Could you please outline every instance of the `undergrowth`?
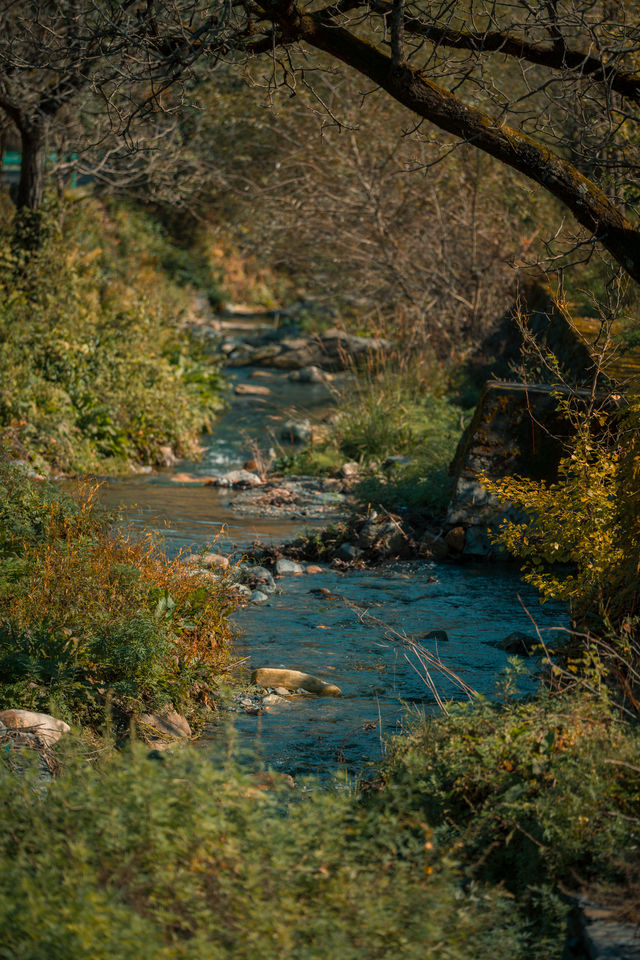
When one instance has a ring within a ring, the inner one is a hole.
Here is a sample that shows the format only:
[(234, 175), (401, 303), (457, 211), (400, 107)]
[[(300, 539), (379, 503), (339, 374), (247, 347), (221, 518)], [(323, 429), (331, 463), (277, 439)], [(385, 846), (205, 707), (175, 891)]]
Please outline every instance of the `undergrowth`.
[(179, 320), (189, 312), (192, 281), (205, 283), (203, 264), (190, 265), (188, 254), (175, 245), (156, 222), (131, 207), (104, 204), (87, 196), (61, 207), (51, 204), (45, 215), (46, 228), (41, 248), (27, 258), (12, 244), (11, 212), (4, 206), (0, 211), (0, 364), (4, 373), (0, 393), (0, 438), (16, 457), (30, 460), (41, 470), (120, 472), (136, 461), (161, 462), (165, 446), (182, 456), (197, 451), (199, 433), (210, 425), (221, 404), (221, 380), (218, 367), (179, 328)]
[(402, 811), (405, 816), (422, 817), (434, 827), (434, 843), (448, 846), (473, 880), (490, 883), (503, 882), (530, 916), (540, 936), (548, 936), (557, 949), (548, 956), (558, 955), (566, 909), (558, 895), (564, 891), (591, 892), (599, 900), (626, 901), (626, 919), (640, 920), (640, 765), (640, 731), (637, 724), (622, 723), (619, 715), (602, 700), (577, 693), (556, 698), (544, 692), (531, 701), (502, 706), (489, 702), (452, 706), (448, 717), (417, 720), (405, 735), (392, 743), (383, 777), (385, 789), (371, 801), (375, 809)]
[(117, 532), (96, 507), (91, 490), (76, 500), (60, 495), (50, 484), (27, 479), (23, 469), (0, 461), (0, 706), (51, 711), (67, 720), (100, 727), (109, 708), (125, 716), (170, 702), (188, 711), (206, 692), (210, 680), (226, 663), (229, 628), (225, 617), (233, 608), (224, 583), (214, 583), (190, 571), (179, 560), (168, 563), (153, 538), (129, 540), (124, 532)]
[(378, 362), (376, 368), (359, 377), (354, 388), (337, 397), (337, 412), (322, 431), (319, 439), (305, 449), (280, 461), (279, 466), (291, 472), (320, 475), (334, 473), (347, 461), (358, 461), (362, 479), (353, 492), (362, 504), (380, 504), (390, 509), (425, 508), (436, 514), (443, 513), (452, 490), (448, 470), (463, 428), (463, 411), (443, 395), (445, 384), (441, 371), (433, 373), (415, 367), (393, 354)]
[(226, 957), (304, 960), (338, 957), (342, 960), (441, 957), (450, 960), (514, 960), (530, 956), (519, 933), (514, 904), (498, 890), (472, 885), (465, 890), (451, 856), (433, 849), (431, 828), (420, 818), (379, 810), (374, 816), (347, 791), (312, 789), (291, 802), (284, 789), (261, 790), (261, 778), (237, 769), (231, 761), (181, 751), (159, 762), (134, 749), (94, 767), (68, 757), (65, 770), (43, 796), (28, 781), (0, 771), (0, 855), (5, 866), (0, 877), (0, 925), (4, 931), (0, 955), (15, 960), (62, 957), (66, 960), (129, 960), (133, 956), (146, 960), (222, 960)]

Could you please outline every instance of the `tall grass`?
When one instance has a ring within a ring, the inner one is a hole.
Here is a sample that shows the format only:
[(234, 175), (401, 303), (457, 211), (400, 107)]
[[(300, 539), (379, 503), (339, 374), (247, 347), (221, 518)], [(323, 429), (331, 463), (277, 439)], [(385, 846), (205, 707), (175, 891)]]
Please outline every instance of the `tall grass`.
[[(336, 412), (319, 437), (308, 449), (291, 457), (284, 465), (294, 470), (315, 473), (329, 473), (336, 470), (346, 461), (358, 461), (363, 480), (355, 492), (363, 503), (381, 503), (389, 508), (423, 507), (440, 514), (447, 505), (451, 485), (448, 469), (462, 431), (464, 411), (446, 396), (448, 374), (437, 362), (427, 355), (397, 348), (383, 355), (371, 356), (363, 368), (353, 370), (353, 380), (346, 389), (336, 395)], [(384, 460), (395, 457), (403, 460), (385, 465)]]
[(273, 777), (254, 778), (223, 759), (182, 751), (160, 763), (135, 750), (93, 768), (72, 759), (44, 797), (23, 781), (0, 771), (0, 799), (4, 814), (0, 823), (0, 926), (4, 932), (0, 955), (17, 960), (49, 958), (108, 960), (217, 960), (262, 957), (266, 960), (383, 960), (420, 960), (433, 954), (446, 960), (515, 960), (530, 956), (519, 935), (514, 905), (496, 889), (464, 888), (449, 855), (432, 847), (430, 826), (390, 808), (373, 816), (346, 791), (313, 789), (292, 803), (285, 790), (262, 790)]

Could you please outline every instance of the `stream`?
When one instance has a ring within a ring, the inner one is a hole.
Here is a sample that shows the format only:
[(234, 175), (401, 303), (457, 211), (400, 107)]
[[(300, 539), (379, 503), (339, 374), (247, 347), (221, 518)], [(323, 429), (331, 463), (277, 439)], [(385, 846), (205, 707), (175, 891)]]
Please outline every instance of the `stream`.
[[(499, 676), (508, 663), (508, 655), (490, 644), (515, 632), (534, 633), (527, 607), (545, 638), (567, 621), (563, 606), (539, 603), (536, 592), (521, 582), (516, 569), (491, 563), (442, 564), (414, 561), (391, 563), (374, 569), (341, 571), (327, 567), (320, 573), (278, 578), (278, 591), (265, 603), (240, 607), (232, 618), (239, 634), (235, 654), (247, 658), (247, 667), (285, 667), (315, 674), (341, 687), (342, 698), (295, 697), (255, 715), (239, 710), (208, 726), (198, 743), (204, 751), (232, 738), (236, 753), (256, 755), (267, 765), (295, 777), (312, 774), (327, 778), (341, 770), (354, 777), (381, 758), (387, 738), (401, 731), (412, 711), (433, 712), (440, 709), (403, 644), (385, 638), (386, 627), (361, 621), (350, 603), (366, 611), (391, 629), (417, 638), (433, 630), (446, 631), (449, 641), (422, 640), (424, 647), (480, 694), (495, 696)], [(152, 474), (109, 480), (101, 487), (101, 499), (108, 508), (124, 508), (128, 523), (160, 533), (170, 557), (185, 549), (199, 552), (206, 546), (239, 558), (251, 542), (280, 543), (326, 521), (309, 521), (295, 511), (282, 518), (234, 510), (234, 490), (180, 481), (179, 476), (219, 476), (242, 465), (258, 446), (265, 450), (286, 420), (304, 417), (319, 418), (331, 407), (331, 391), (324, 385), (288, 381), (286, 372), (261, 373), (258, 380), (248, 367), (231, 372), (232, 383), (258, 383), (269, 386), (269, 396), (235, 396), (204, 443), (203, 459)], [(450, 680), (436, 672), (431, 674), (443, 699), (465, 699), (465, 694)], [(525, 693), (534, 687), (535, 660), (531, 676), (523, 678), (519, 688)]]

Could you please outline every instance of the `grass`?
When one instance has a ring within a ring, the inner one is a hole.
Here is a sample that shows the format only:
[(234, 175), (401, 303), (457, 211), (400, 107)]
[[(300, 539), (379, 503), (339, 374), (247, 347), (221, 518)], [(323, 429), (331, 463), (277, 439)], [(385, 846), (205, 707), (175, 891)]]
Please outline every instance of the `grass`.
[(189, 258), (150, 217), (131, 207), (108, 205), (86, 196), (83, 200), (48, 209), (47, 230), (41, 249), (28, 260), (11, 244), (11, 212), (0, 204), (0, 363), (4, 372), (0, 395), (0, 441), (18, 457), (30, 460), (40, 471), (88, 472), (124, 472), (135, 462), (154, 463), (162, 460), (164, 446), (183, 456), (197, 451), (199, 433), (210, 426), (222, 403), (220, 370), (179, 327), (180, 319), (188, 314), (192, 293), (191, 282), (206, 282), (200, 261), (188, 272)]
[[(425, 509), (440, 515), (446, 508), (452, 486), (448, 470), (461, 434), (464, 411), (443, 394), (445, 386), (442, 372), (407, 362), (393, 354), (358, 378), (355, 388), (337, 398), (337, 412), (325, 429), (321, 438), (307, 448), (280, 461), (279, 466), (289, 472), (323, 475), (337, 472), (342, 464), (348, 461), (359, 462), (362, 479), (354, 492), (361, 504), (380, 504), (389, 509)], [(406, 458), (406, 462), (383, 462), (392, 457)]]
[(275, 778), (250, 775), (228, 760), (181, 751), (161, 762), (147, 759), (145, 751), (134, 749), (92, 767), (80, 758), (67, 757), (64, 771), (42, 796), (27, 779), (0, 770), (0, 796), (4, 812), (0, 829), (0, 855), (5, 866), (0, 881), (1, 955), (16, 960), (51, 957), (79, 958), (220, 960), (224, 957), (307, 958), (339, 957), (347, 960), (401, 957), (418, 960), (426, 957), (510, 960), (529, 956), (521, 939), (512, 902), (498, 890), (473, 886), (465, 890), (454, 862), (432, 851), (430, 828), (389, 811), (375, 816), (348, 791), (312, 790), (294, 801), (286, 789), (261, 789)]
[(180, 561), (168, 562), (152, 538), (132, 540), (116, 530), (96, 508), (91, 490), (77, 501), (61, 495), (50, 484), (26, 479), (22, 469), (2, 461), (0, 469), (0, 706), (50, 711), (68, 721), (98, 728), (104, 723), (108, 704), (126, 722), (126, 716), (171, 703), (188, 712), (205, 697), (208, 685), (226, 663), (230, 630), (226, 618), (233, 606), (224, 582), (214, 583), (188, 570)]
[(182, 749), (158, 761), (135, 743), (119, 753), (94, 745), (92, 763), (87, 763), (87, 748), (66, 737), (54, 747), (60, 773), (43, 794), (36, 773), (14, 772), (7, 757), (0, 758), (0, 855), (5, 866), (0, 877), (1, 957), (22, 958), (144, 957), (195, 960), (253, 957), (257, 949), (266, 958), (421, 958), (433, 956), (474, 960), (561, 959), (568, 911), (566, 890), (579, 890), (602, 902), (625, 903), (619, 919), (637, 920), (640, 779), (638, 727), (624, 723), (602, 703), (574, 695), (555, 698), (544, 695), (528, 702), (449, 707), (449, 715), (418, 721), (392, 743), (382, 773), (358, 792), (339, 784), (324, 790), (312, 781), (293, 792), (279, 775), (238, 765), (233, 757)]

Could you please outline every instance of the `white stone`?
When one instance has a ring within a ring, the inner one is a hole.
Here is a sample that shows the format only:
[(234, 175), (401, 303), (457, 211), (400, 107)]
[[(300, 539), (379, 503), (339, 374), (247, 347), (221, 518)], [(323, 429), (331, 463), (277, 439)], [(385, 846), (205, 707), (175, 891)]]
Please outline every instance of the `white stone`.
[(262, 701), (263, 705), (268, 707), (287, 703), (287, 700), (285, 698), (274, 693), (271, 693), (264, 697)]
[(284, 558), (280, 558), (276, 561), (275, 568), (277, 576), (296, 575), (300, 575), (304, 573), (302, 565), (294, 561)]
[(8, 709), (0, 713), (0, 720), (8, 729), (19, 729), (34, 733), (45, 745), (50, 745), (56, 742), (65, 734), (69, 733), (71, 729), (69, 725), (63, 721), (46, 714), (19, 709)]

